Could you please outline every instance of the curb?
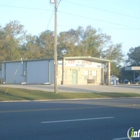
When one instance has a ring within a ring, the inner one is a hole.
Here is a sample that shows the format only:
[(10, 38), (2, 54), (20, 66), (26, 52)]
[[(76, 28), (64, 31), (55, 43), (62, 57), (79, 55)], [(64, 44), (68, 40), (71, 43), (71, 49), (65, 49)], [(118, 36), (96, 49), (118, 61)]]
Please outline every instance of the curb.
[(140, 99), (140, 97), (117, 97), (115, 98), (82, 98), (68, 99), (54, 99), (40, 100), (16, 100), (4, 101), (0, 101), (0, 103), (12, 103), (16, 102), (14, 103), (19, 102), (43, 102), (58, 101), (75, 101), (90, 100), (95, 100), (93, 99), (97, 100), (101, 100), (114, 99), (121, 99), (119, 98), (123, 99), (121, 98), (125, 99), (123, 98), (128, 99)]

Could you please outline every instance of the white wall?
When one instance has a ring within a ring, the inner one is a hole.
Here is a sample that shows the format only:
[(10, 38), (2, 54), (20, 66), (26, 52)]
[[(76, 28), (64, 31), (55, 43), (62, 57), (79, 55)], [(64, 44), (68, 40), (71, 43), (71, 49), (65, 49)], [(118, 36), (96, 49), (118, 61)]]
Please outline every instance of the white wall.
[(23, 66), (21, 62), (15, 62), (13, 63), (6, 63), (2, 66), (4, 66), (4, 68), (2, 68), (2, 77), (6, 83), (16, 83), (14, 84), (19, 83), (20, 83), (24, 81), (25, 79), (22, 75), (23, 73), (22, 72)]
[(0, 70), (0, 80), (2, 77), (2, 75)]
[(50, 63), (50, 83), (53, 84), (54, 84), (54, 60), (51, 60)]
[(3, 80), (4, 78), (5, 73), (4, 68), (4, 63), (2, 63), (2, 67), (1, 76)]
[(8, 62), (2, 63), (2, 77), (6, 83), (21, 84), (19, 83), (26, 82), (28, 84), (41, 84), (49, 82), (49, 83), (53, 84), (54, 82), (54, 60), (38, 60), (34, 61), (23, 61), (23, 63), (19, 62)]
[(49, 71), (48, 70), (49, 64), (49, 60), (45, 60), (41, 61), (28, 61), (27, 64), (27, 83), (36, 84), (42, 84), (48, 82), (49, 82), (49, 78), (48, 75)]

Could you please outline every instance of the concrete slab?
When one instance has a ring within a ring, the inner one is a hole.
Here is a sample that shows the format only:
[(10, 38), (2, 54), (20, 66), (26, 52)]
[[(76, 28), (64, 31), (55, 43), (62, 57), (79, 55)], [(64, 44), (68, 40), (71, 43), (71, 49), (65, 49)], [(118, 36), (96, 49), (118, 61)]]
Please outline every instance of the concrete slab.
[[(118, 92), (135, 93), (140, 93), (140, 85), (122, 85), (110, 86), (96, 85), (98, 86), (88, 85), (59, 85), (58, 87), (58, 91), (61, 92), (91, 92), (89, 93), (94, 92), (98, 92), (96, 93), (105, 92)], [(34, 90), (49, 91), (53, 92), (54, 90), (54, 85), (0, 85), (0, 87), (4, 87), (19, 88)]]

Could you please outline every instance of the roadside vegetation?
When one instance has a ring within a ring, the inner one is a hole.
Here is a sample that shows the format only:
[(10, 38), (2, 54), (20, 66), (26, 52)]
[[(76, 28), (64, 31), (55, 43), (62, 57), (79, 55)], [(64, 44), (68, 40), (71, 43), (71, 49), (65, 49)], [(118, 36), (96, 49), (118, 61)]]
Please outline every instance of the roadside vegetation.
[[(107, 59), (112, 60), (111, 70), (113, 74), (118, 75), (121, 61), (123, 60), (122, 45), (121, 43), (114, 44), (112, 41), (111, 36), (104, 33), (100, 30), (95, 29), (95, 28), (90, 25), (89, 25), (85, 28), (84, 28), (80, 26), (75, 29), (70, 29), (66, 31), (60, 32), (58, 35), (58, 49), (57, 54), (58, 52), (58, 57), (62, 57), (65, 53), (65, 56), (69, 57), (70, 56), (90, 56), (94, 57)], [(32, 35), (27, 32), (24, 28), (24, 24), (23, 26), (19, 21), (11, 21), (4, 26), (0, 26), (0, 62), (5, 61), (19, 60), (22, 58), (23, 60), (32, 59), (43, 59), (47, 57), (48, 58), (53, 58), (54, 56), (54, 35), (53, 31), (49, 30), (42, 31), (39, 35)]]
[[(80, 26), (75, 29), (68, 29), (70, 30), (63, 31), (58, 34), (58, 49), (57, 54), (58, 52), (58, 57), (63, 57), (64, 54), (66, 57), (73, 56), (88, 56), (100, 58), (107, 59), (111, 60), (111, 75), (117, 76), (119, 79), (119, 83), (123, 83), (126, 78), (129, 82), (131, 82), (135, 83), (135, 79), (136, 78), (140, 75), (140, 71), (135, 71), (135, 76), (134, 78), (134, 72), (132, 71), (126, 71), (125, 68), (127, 66), (140, 66), (140, 46), (138, 46), (130, 48), (126, 56), (124, 54), (122, 50), (123, 45), (120, 43), (114, 44), (110, 35), (107, 34), (102, 32), (103, 31), (98, 29), (98, 30), (90, 25), (89, 25), (85, 28), (84, 28)], [(4, 26), (0, 25), (0, 72), (1, 70), (1, 62), (4, 61), (21, 60), (21, 57), (23, 60), (34, 59), (44, 59), (49, 58), (53, 58), (54, 56), (54, 35), (53, 31), (49, 30), (42, 31), (39, 35), (32, 35), (25, 30), (23, 25), (18, 21), (11, 21), (5, 25)], [(105, 70), (105, 76), (106, 78), (107, 74)], [(105, 68), (106, 69), (106, 65)]]
[(140, 94), (132, 93), (105, 93), (107, 92), (103, 93), (69, 93), (61, 92), (57, 94), (56, 94), (52, 92), (41, 91), (33, 90), (21, 89), (13, 88), (9, 88), (7, 92), (6, 93), (7, 88), (0, 87), (0, 101), (10, 101), (31, 100), (31, 101), (36, 100), (42, 100), (59, 99), (72, 99), (89, 98), (112, 98), (129, 97), (140, 97)]

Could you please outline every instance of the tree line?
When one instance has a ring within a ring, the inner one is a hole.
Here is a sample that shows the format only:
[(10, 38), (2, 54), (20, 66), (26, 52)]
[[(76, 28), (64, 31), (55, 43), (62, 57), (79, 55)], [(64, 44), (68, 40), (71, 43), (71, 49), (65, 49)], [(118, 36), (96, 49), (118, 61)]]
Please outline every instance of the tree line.
[[(58, 35), (58, 57), (62, 57), (65, 53), (65, 56), (89, 56), (107, 59), (112, 60), (111, 70), (113, 75), (119, 75), (120, 73), (120, 64), (123, 60), (122, 43), (114, 44), (113, 43), (110, 36), (104, 33), (103, 34), (101, 30), (97, 30), (93, 28), (93, 27), (89, 25), (84, 30), (84, 28), (80, 26), (76, 29), (71, 29), (67, 31), (60, 32)], [(30, 59), (32, 59), (53, 58), (54, 54), (54, 32), (49, 30), (44, 31), (42, 32), (38, 35), (34, 35), (28, 34), (24, 27), (20, 22), (16, 21), (12, 21), (8, 23), (4, 26), (5, 27), (0, 26), (0, 62), (5, 61), (20, 60), (20, 58), (23, 58), (23, 60)], [(140, 53), (137, 54), (137, 58), (135, 54), (135, 58), (133, 58), (133, 53), (134, 53), (136, 48), (132, 48), (131, 48), (130, 53), (129, 51), (128, 55), (130, 59), (129, 63), (132, 64), (135, 62), (138, 64), (140, 63)], [(140, 52), (140, 47), (137, 48)]]
[(136, 67), (140, 66), (140, 46), (136, 47), (132, 47), (130, 48), (128, 53), (127, 54), (127, 59), (125, 61), (126, 64), (122, 67), (121, 67), (119, 75), (120, 79), (123, 79), (121, 80), (127, 79), (131, 82), (132, 81), (133, 83), (135, 79), (139, 76), (140, 76), (140, 72), (139, 70), (135, 71), (125, 71), (125, 67), (127, 66), (131, 66)]

